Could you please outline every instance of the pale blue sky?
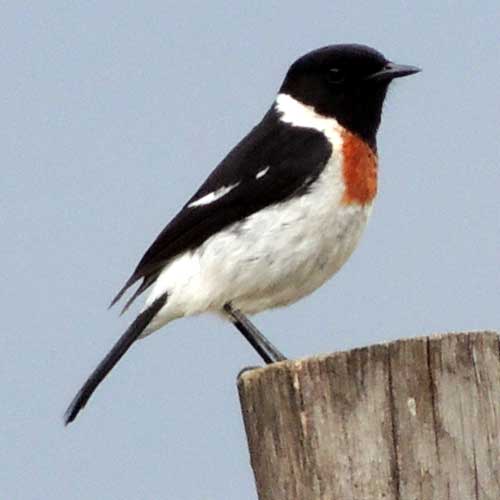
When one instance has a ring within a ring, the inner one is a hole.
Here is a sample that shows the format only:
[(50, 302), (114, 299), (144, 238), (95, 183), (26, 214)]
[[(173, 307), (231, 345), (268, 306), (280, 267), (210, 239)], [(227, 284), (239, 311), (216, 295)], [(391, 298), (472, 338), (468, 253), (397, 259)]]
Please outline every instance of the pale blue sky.
[(500, 328), (500, 141), (499, 2), (362, 2), (340, 0), (300, 2), (169, 2), (3, 2), (0, 11), (2, 33), (0, 93), (2, 132), (1, 234), (3, 327), (1, 338), (0, 495), (2, 499), (208, 500), (256, 498), (234, 380), (240, 368), (260, 361), (233, 328), (210, 316), (179, 321), (135, 346), (96, 393), (75, 423), (64, 429), (61, 416), (76, 390), (125, 328), (136, 310), (122, 318), (106, 307), (153, 238), (223, 156), (262, 117), (291, 62), (306, 51), (335, 42), (361, 42), (374, 46), (394, 61), (423, 67), (421, 74), (395, 82), (388, 97), (379, 136), (380, 170), (379, 199), (361, 245), (343, 270), (322, 289), (297, 305), (255, 317), (255, 322), (291, 358), (410, 336), (455, 330)]

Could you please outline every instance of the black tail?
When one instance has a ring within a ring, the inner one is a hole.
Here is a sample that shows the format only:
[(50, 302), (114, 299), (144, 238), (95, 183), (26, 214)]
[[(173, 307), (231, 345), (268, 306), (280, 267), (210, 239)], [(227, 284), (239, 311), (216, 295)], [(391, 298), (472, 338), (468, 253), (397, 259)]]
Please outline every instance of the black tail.
[(65, 413), (64, 419), (65, 425), (73, 421), (77, 415), (87, 402), (97, 387), (137, 339), (157, 313), (165, 304), (167, 300), (167, 293), (158, 298), (146, 309), (138, 315), (138, 316), (116, 343), (111, 350), (99, 364), (89, 377), (72, 401)]

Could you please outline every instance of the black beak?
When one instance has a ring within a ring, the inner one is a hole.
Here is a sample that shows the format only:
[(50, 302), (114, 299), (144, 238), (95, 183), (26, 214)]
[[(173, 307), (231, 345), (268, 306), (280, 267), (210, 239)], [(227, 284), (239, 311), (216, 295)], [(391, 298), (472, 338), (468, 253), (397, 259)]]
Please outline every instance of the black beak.
[(388, 62), (383, 69), (366, 77), (366, 80), (373, 81), (379, 81), (392, 80), (392, 79), (411, 75), (417, 73), (421, 71), (421, 69), (417, 67), (408, 65), (401, 65), (390, 62)]

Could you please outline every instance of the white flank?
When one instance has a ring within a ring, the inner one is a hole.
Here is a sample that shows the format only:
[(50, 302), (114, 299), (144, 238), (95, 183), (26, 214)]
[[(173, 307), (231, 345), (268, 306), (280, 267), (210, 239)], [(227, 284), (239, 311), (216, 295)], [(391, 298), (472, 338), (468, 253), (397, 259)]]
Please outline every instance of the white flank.
[(199, 206), (206, 205), (211, 203), (221, 198), (237, 187), (239, 183), (228, 186), (224, 186), (215, 191), (208, 194), (192, 202), (188, 206), (189, 208)]
[(268, 172), (270, 167), (268, 166), (258, 172), (255, 177), (257, 179), (259, 179), (264, 176)]
[(341, 132), (342, 128), (338, 122), (333, 118), (327, 117), (316, 112), (314, 107), (306, 105), (300, 102), (287, 94), (278, 94), (276, 101), (276, 108), (281, 114), (280, 121), (299, 127), (310, 128), (322, 132), (329, 140), (334, 148), (341, 148), (342, 144)]

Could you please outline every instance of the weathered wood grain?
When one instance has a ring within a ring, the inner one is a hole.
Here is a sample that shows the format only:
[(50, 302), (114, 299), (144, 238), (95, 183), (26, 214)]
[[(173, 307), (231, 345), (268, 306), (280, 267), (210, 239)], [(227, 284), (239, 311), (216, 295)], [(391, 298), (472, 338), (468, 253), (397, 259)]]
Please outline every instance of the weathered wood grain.
[(410, 339), (310, 359), (284, 362), (245, 372), (239, 377), (238, 386), (259, 500), (500, 500), (500, 373), (499, 336), (491, 331)]

